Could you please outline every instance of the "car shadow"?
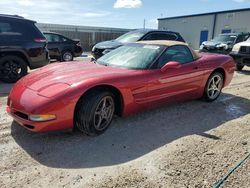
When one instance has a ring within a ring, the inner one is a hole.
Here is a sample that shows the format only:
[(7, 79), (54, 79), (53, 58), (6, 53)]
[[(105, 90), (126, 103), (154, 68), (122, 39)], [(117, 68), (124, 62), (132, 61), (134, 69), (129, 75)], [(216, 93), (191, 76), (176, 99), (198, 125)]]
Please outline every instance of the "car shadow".
[(250, 70), (244, 70), (244, 69), (240, 71), (237, 71), (238, 74), (249, 75), (250, 75)]
[(207, 131), (215, 128), (226, 122), (236, 119), (249, 113), (250, 111), (250, 100), (229, 94), (222, 94), (218, 100), (212, 103), (207, 103), (199, 100), (166, 106), (153, 110), (138, 114), (134, 116), (126, 118), (116, 118), (109, 129), (102, 135), (95, 137), (87, 137), (78, 132), (64, 132), (44, 133), (40, 134), (30, 132), (13, 122), (11, 128), (11, 133), (15, 141), (33, 158), (42, 164), (50, 167), (61, 168), (90, 168), (115, 165), (125, 163), (134, 160), (159, 148), (165, 146), (169, 143), (182, 137), (195, 134), (204, 137), (215, 140), (222, 139), (215, 135), (210, 135)]
[(9, 93), (14, 84), (5, 83), (0, 81), (0, 97), (3, 96), (7, 96)]

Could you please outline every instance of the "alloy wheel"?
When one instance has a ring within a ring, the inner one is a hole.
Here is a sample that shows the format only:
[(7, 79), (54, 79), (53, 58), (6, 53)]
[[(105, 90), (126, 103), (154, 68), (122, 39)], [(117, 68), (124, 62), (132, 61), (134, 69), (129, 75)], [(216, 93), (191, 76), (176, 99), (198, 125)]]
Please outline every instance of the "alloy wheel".
[(97, 107), (94, 114), (94, 126), (96, 130), (101, 131), (105, 129), (108, 126), (112, 119), (114, 112), (115, 107), (113, 98), (111, 96), (107, 96), (103, 98), (102, 98)]
[(67, 52), (63, 54), (63, 60), (66, 61), (71, 61), (73, 57), (71, 53), (72, 52)]
[(207, 93), (207, 95), (210, 99), (214, 99), (218, 97), (220, 93), (223, 86), (223, 79), (218, 75), (214, 75), (210, 80), (208, 84)]
[(4, 63), (3, 64), (2, 68), (1, 73), (4, 78), (8, 78), (12, 80), (14, 80), (20, 77), (20, 75), (22, 71), (21, 67), (19, 63), (13, 60), (9, 60)]

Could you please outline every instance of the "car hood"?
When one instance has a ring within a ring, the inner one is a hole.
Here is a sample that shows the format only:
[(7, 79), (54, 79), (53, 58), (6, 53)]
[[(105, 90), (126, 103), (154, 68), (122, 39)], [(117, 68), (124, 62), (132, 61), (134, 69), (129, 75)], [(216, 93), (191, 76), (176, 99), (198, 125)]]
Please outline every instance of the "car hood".
[(220, 44), (225, 44), (225, 43), (217, 41), (207, 41), (203, 43), (203, 45), (211, 47), (215, 47)]
[(235, 45), (242, 46), (250, 46), (250, 41), (246, 41), (238, 43)]
[(59, 90), (63, 90), (73, 85), (76, 85), (89, 80), (95, 79), (100, 81), (100, 84), (105, 78), (110, 79), (117, 77), (115, 76), (119, 77), (122, 75), (127, 75), (137, 70), (133, 70), (122, 68), (112, 67), (100, 65), (94, 63), (88, 62), (68, 62), (66, 63), (57, 63), (49, 65), (33, 72), (23, 78), (20, 82), (28, 88), (32, 90), (40, 92), (49, 88), (58, 88)]
[(112, 41), (106, 41), (98, 43), (95, 45), (95, 48), (102, 49), (114, 49), (119, 47), (123, 45), (124, 44), (120, 42), (115, 40), (110, 40)]

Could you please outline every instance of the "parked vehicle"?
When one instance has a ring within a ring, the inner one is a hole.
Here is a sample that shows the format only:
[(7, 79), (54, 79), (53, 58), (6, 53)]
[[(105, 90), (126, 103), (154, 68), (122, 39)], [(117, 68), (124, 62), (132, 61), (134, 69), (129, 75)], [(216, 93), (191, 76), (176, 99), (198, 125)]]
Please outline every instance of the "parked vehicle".
[(235, 45), (234, 46), (232, 52), (230, 54), (234, 59), (236, 63), (237, 70), (240, 71), (245, 67), (243, 66), (250, 66), (250, 37), (247, 41), (239, 43)]
[(19, 16), (3, 15), (1, 13), (0, 18), (0, 80), (7, 82), (15, 82), (22, 77), (27, 74), (28, 66), (31, 70), (49, 64), (49, 57), (47, 47), (46, 39), (44, 36), (35, 25), (35, 21), (28, 20), (23, 18)]
[(83, 51), (81, 44), (79, 40), (73, 40), (66, 37), (60, 34), (49, 32), (44, 32), (45, 37), (47, 38), (48, 44), (49, 54), (51, 59), (56, 59), (59, 61), (72, 61), (74, 57), (80, 57)]
[(242, 42), (248, 39), (250, 35), (250, 33), (224, 33), (226, 34), (221, 34), (210, 41), (206, 41), (201, 44), (200, 49), (201, 52), (209, 52), (216, 53), (229, 54), (231, 51), (234, 45), (240, 42)]
[(170, 31), (165, 31), (149, 29), (138, 29), (140, 30), (135, 30), (127, 33), (121, 36), (114, 40), (101, 42), (95, 45), (92, 50), (92, 54), (95, 59), (101, 58), (100, 57), (109, 52), (127, 43), (149, 40), (172, 40), (176, 41), (185, 42), (181, 35), (179, 33)]
[(126, 116), (169, 102), (199, 98), (203, 97), (210, 102), (216, 100), (219, 96), (223, 87), (227, 86), (232, 79), (235, 68), (235, 64), (231, 56), (208, 54), (198, 54), (186, 45), (185, 43), (173, 41), (142, 41), (144, 42), (132, 43), (118, 48), (98, 59), (95, 63), (82, 62), (59, 64), (61, 63), (52, 64), (28, 75), (18, 82), (13, 88), (9, 96), (7, 104), (7, 112), (18, 122), (24, 127), (35, 132), (51, 131), (65, 129), (77, 128), (88, 135), (98, 135), (102, 133), (107, 129), (113, 118), (114, 114), (122, 116)]

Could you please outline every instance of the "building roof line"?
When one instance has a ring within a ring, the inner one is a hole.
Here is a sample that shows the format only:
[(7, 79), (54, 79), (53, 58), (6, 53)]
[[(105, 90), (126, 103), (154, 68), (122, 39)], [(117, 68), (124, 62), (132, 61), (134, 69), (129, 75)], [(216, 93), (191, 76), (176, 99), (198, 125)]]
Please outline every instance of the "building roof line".
[(189, 15), (177, 16), (172, 17), (158, 18), (158, 20), (166, 20), (171, 19), (184, 18), (191, 17), (204, 16), (217, 14), (230, 13), (237, 12), (250, 11), (250, 8), (244, 8), (242, 9), (236, 9), (223, 11), (211, 12), (207, 13), (193, 14)]

